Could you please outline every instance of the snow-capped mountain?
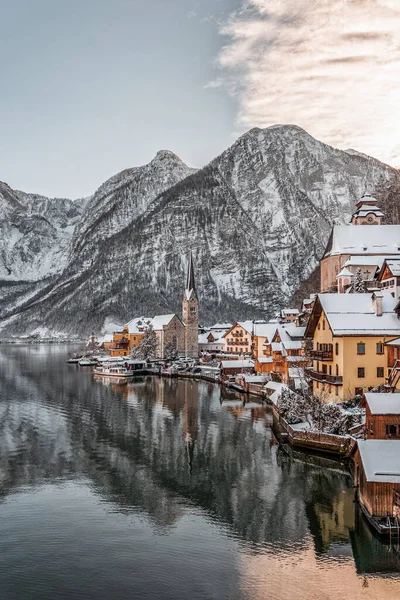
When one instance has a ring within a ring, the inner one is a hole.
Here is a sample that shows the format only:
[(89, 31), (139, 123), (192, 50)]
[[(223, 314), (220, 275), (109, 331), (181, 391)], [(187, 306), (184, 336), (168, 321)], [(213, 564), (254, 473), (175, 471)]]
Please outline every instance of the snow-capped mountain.
[[(123, 171), (103, 184), (88, 201), (76, 220), (68, 248), (60, 250), (60, 271), (41, 272), (41, 281), (29, 284), (14, 280), (15, 288), (10, 302), (9, 286), (0, 287), (1, 337), (30, 332), (45, 327), (51, 332), (86, 334), (92, 329), (99, 331), (106, 319), (128, 320), (135, 315), (179, 311), (188, 245), (192, 240), (202, 321), (265, 316), (282, 306), (315, 267), (324, 249), (333, 222), (347, 223), (356, 203), (366, 189), (380, 198), (382, 208), (390, 208), (389, 221), (393, 212), (393, 197), (400, 193), (400, 175), (397, 170), (354, 151), (339, 151), (316, 140), (296, 126), (287, 125), (251, 130), (207, 166), (197, 172), (189, 168), (171, 152), (161, 151), (148, 165)], [(23, 203), (24, 195), (9, 190), (0, 198), (7, 206), (5, 221), (12, 228), (13, 215)]]

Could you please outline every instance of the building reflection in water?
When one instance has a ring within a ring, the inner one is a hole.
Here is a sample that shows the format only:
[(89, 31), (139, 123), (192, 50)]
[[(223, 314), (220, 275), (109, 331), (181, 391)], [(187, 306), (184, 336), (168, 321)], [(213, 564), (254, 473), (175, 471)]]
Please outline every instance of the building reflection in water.
[[(22, 361), (11, 353), (2, 357), (0, 440), (1, 444), (0, 471), (3, 498), (26, 485), (38, 485), (44, 481), (88, 477), (97, 496), (121, 512), (145, 515), (158, 533), (168, 533), (193, 506), (237, 544), (242, 551), (240, 559), (243, 586), (251, 579), (256, 589), (274, 589), (274, 598), (295, 598), (295, 584), (312, 569), (319, 569), (328, 586), (358, 585), (355, 563), (359, 574), (385, 574), (399, 569), (397, 558), (387, 555), (387, 548), (354, 519), (352, 479), (339, 464), (300, 453), (287, 454), (277, 443), (272, 431), (270, 409), (257, 405), (245, 405), (234, 397), (224, 397), (221, 405), (220, 388), (211, 383), (149, 377), (127, 383), (94, 380), (92, 375), (64, 365), (64, 355), (54, 356), (51, 370), (48, 356), (24, 354)], [(342, 581), (333, 582), (334, 566), (341, 563)], [(317, 588), (310, 588), (309, 598), (316, 598)], [(283, 573), (291, 578), (284, 585)]]

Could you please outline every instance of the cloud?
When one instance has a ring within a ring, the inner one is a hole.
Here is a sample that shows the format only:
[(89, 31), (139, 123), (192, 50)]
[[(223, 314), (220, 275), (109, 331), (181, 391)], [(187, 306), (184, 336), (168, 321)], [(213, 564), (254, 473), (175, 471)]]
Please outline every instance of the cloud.
[(238, 100), (237, 126), (243, 130), (255, 126), (264, 127), (277, 123), (296, 123), (319, 139), (340, 147), (352, 147), (399, 166), (400, 119), (398, 115), (400, 104), (400, 0), (242, 0), (243, 4), (219, 29), (226, 42), (218, 56), (219, 75), (217, 85), (224, 85)]

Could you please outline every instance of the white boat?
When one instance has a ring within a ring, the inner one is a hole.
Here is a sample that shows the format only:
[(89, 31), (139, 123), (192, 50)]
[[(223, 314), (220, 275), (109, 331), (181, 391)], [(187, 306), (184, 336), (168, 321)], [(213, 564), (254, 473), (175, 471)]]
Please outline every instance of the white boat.
[(134, 374), (132, 370), (129, 370), (122, 366), (106, 366), (98, 367), (94, 370), (94, 374), (99, 376), (110, 377), (121, 378), (132, 377)]
[(65, 361), (69, 364), (78, 364), (81, 359), (81, 357), (72, 357)]
[(95, 361), (92, 360), (87, 358), (83, 358), (78, 361), (79, 366), (93, 366), (96, 364)]

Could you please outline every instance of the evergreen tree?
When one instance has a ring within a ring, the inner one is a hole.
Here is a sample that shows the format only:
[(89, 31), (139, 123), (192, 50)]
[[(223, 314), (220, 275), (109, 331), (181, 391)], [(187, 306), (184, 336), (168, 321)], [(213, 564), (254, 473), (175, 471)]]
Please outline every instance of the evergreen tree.
[(355, 274), (353, 284), (353, 289), (354, 293), (364, 293), (366, 292), (364, 279), (363, 280), (361, 269), (362, 268), (358, 267)]
[(156, 332), (155, 332), (151, 323), (145, 330), (141, 342), (133, 349), (131, 354), (132, 358), (144, 360), (147, 360), (155, 357), (157, 353), (158, 343)]

